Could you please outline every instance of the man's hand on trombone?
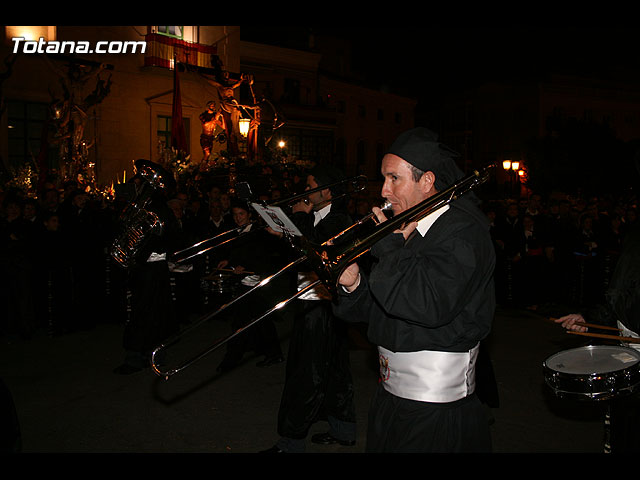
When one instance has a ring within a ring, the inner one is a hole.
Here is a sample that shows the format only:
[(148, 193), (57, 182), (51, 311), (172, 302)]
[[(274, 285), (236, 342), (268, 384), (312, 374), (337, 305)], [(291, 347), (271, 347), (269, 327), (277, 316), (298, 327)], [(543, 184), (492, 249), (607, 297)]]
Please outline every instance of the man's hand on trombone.
[[(338, 283), (348, 292), (352, 292), (357, 288), (360, 283), (360, 270), (357, 263), (353, 263), (346, 268), (340, 276)], [(405, 241), (417, 226), (417, 222), (412, 222), (394, 231), (394, 233), (401, 233), (405, 239)], [(380, 207), (373, 207), (372, 210), (379, 225), (388, 219)]]
[[(393, 232), (402, 234), (405, 240), (406, 241), (410, 235), (417, 227), (417, 222), (412, 222), (403, 225), (398, 229)], [(373, 206), (372, 211), (375, 215), (378, 224), (382, 223), (387, 220), (387, 218), (384, 213), (382, 208)]]

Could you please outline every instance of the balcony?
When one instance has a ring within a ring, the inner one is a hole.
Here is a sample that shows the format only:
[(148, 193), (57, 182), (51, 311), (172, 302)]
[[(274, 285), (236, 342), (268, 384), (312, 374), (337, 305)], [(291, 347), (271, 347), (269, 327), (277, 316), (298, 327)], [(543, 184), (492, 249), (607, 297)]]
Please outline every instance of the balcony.
[(204, 45), (195, 43), (191, 43), (164, 35), (156, 33), (149, 33), (144, 37), (147, 43), (147, 47), (145, 55), (145, 66), (154, 66), (172, 69), (174, 65), (174, 60), (180, 63), (206, 69), (211, 69), (215, 67), (211, 56), (217, 56), (217, 46)]

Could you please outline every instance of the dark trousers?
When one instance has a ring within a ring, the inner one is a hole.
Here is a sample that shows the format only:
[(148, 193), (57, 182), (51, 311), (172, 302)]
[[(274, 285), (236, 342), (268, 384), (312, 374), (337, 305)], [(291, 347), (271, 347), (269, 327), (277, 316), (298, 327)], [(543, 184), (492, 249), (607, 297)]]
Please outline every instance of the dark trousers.
[[(159, 262), (149, 262), (139, 266), (131, 271), (130, 281), (132, 295), (131, 302), (131, 318), (125, 326), (123, 341), (123, 346), (127, 354), (128, 363), (138, 367), (148, 366), (151, 352), (170, 336), (178, 332), (178, 325), (171, 296), (171, 288), (167, 263), (163, 261)], [(145, 364), (136, 366), (137, 357)]]
[[(281, 401), (278, 418), (278, 432), (283, 438), (304, 439), (313, 423), (322, 419), (332, 419), (332, 424), (341, 423), (348, 424), (340, 434), (355, 436), (355, 421), (354, 388), (351, 376), (346, 326), (343, 322), (333, 316), (329, 301), (299, 301), (302, 311), (295, 317), (287, 360), (286, 379)], [(356, 438), (342, 438), (350, 441)]]
[(491, 441), (489, 425), (486, 413), (478, 397), (474, 394), (460, 400), (448, 403), (434, 403), (422, 402), (400, 398), (388, 393), (381, 384), (377, 389), (371, 405), (367, 434), (367, 453), (491, 453)]
[[(282, 352), (277, 330), (274, 322), (279, 317), (275, 311), (227, 342), (227, 350), (223, 363), (231, 367), (237, 365), (242, 359), (245, 353), (253, 352), (259, 355), (264, 355), (268, 358), (282, 356)], [(253, 321), (263, 316), (272, 306), (260, 292), (255, 292), (236, 304), (227, 313), (231, 318), (231, 327), (234, 332), (245, 327)]]
[(610, 444), (612, 453), (623, 453), (640, 452), (640, 394), (636, 394), (612, 400), (610, 404)]
[(0, 379), (0, 453), (20, 453), (22, 450), (22, 440), (19, 420), (11, 392), (2, 379)]

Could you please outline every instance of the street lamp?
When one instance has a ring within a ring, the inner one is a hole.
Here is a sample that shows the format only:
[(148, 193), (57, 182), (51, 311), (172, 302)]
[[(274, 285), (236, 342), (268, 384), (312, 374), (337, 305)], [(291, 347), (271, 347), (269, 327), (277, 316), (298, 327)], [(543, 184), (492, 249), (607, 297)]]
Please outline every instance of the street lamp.
[(250, 119), (244, 118), (240, 118), (238, 121), (238, 130), (241, 136), (240, 147), (240, 153), (244, 156), (247, 152), (247, 139), (249, 131), (250, 123)]
[(515, 184), (517, 192), (515, 192), (519, 195), (521, 194), (520, 189), (520, 162), (518, 161), (512, 161), (511, 166), (515, 180)]
[(509, 189), (510, 193), (513, 193), (513, 178), (516, 177), (516, 184), (520, 178), (517, 177), (520, 166), (520, 161), (503, 160), (503, 169), (506, 171), (509, 178)]
[(250, 119), (245, 118), (241, 118), (240, 120), (239, 118), (239, 131), (243, 138), (247, 138), (249, 130), (250, 123)]
[(512, 182), (512, 178), (510, 173), (511, 167), (512, 169), (512, 164), (511, 160), (504, 160), (502, 164), (503, 165), (503, 169), (507, 172), (507, 174), (509, 181), (509, 194), (511, 194), (513, 189)]

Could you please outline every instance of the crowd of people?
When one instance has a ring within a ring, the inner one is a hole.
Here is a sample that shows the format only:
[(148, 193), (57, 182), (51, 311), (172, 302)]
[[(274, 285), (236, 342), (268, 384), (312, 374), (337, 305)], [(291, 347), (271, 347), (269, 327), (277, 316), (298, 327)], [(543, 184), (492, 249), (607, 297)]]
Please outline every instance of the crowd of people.
[[(2, 238), (1, 252), (3, 316), (0, 332), (29, 338), (41, 327), (54, 334), (92, 327), (98, 322), (124, 322), (127, 316), (126, 274), (110, 260), (108, 250), (118, 228), (118, 217), (122, 204), (96, 199), (76, 188), (73, 183), (60, 188), (49, 187), (36, 199), (27, 197), (20, 191), (3, 191), (0, 225)], [(542, 305), (552, 303), (581, 306), (601, 300), (620, 252), (622, 241), (630, 226), (637, 221), (637, 204), (634, 196), (546, 197), (534, 193), (523, 199), (509, 198), (485, 201), (482, 207), (490, 222), (497, 258), (495, 277), (498, 303), (535, 309)], [(223, 187), (214, 185), (202, 195), (191, 195), (180, 190), (167, 199), (167, 204), (180, 223), (181, 235), (176, 248), (184, 248), (237, 227), (231, 211), (234, 196)], [(200, 258), (196, 272), (185, 276), (178, 268), (173, 275), (173, 297), (179, 309), (190, 314), (201, 313), (211, 299), (199, 286), (195, 276), (211, 272), (221, 259), (220, 252)], [(348, 205), (351, 217), (355, 220), (367, 214), (376, 198), (360, 197), (351, 199)], [(276, 189), (262, 199), (268, 201), (281, 199), (282, 190)], [(91, 309), (96, 304), (112, 305), (107, 309)], [(105, 302), (106, 297), (117, 302)]]
[(632, 194), (569, 197), (546, 197), (533, 193), (523, 200), (509, 199), (485, 203), (484, 209), (491, 223), (491, 231), (497, 255), (496, 274), (496, 294), (499, 303), (535, 310), (544, 304), (553, 304), (580, 307), (592, 305), (601, 301), (619, 256), (625, 235), (637, 221), (637, 198)]
[[(54, 335), (90, 328), (101, 322), (125, 323), (131, 312), (127, 293), (129, 272), (117, 264), (110, 256), (111, 245), (122, 229), (120, 214), (135, 194), (136, 180), (132, 179), (121, 197), (111, 201), (87, 194), (71, 182), (59, 188), (52, 184), (35, 198), (28, 197), (19, 189), (1, 191), (0, 207), (0, 268), (2, 273), (0, 334), (29, 338), (40, 328)], [(192, 195), (178, 189), (162, 197), (163, 207), (170, 215), (172, 230), (167, 249), (176, 251), (238, 227), (232, 211), (236, 199), (221, 186), (213, 185), (202, 194)], [(189, 270), (171, 264), (172, 297), (178, 310), (187, 316), (207, 310), (211, 297), (200, 285), (196, 275), (209, 274), (228, 253), (228, 249), (220, 249), (189, 261), (197, 267)], [(251, 214), (246, 202), (243, 207)]]
[[(122, 194), (107, 202), (104, 197), (87, 194), (74, 181), (61, 185), (48, 184), (36, 198), (26, 195), (21, 189), (9, 188), (0, 191), (0, 270), (1, 274), (0, 303), (3, 313), (0, 317), (0, 335), (16, 335), (26, 339), (43, 329), (53, 336), (81, 329), (88, 329), (102, 322), (125, 323), (131, 313), (130, 298), (127, 293), (128, 273), (112, 260), (108, 251), (121, 228), (120, 213), (135, 194), (137, 179), (133, 178), (118, 189)], [(252, 222), (257, 220), (256, 213), (225, 186), (214, 183), (194, 191), (179, 188), (162, 199), (180, 228), (171, 240), (171, 248), (177, 251), (239, 227), (232, 211), (235, 207), (243, 209)], [(172, 297), (178, 310), (187, 318), (212, 308), (216, 300), (199, 279), (214, 271), (230, 249), (220, 248), (194, 258), (189, 263), (196, 267), (190, 271), (171, 265)], [(293, 175), (292, 181), (282, 185), (274, 180), (268, 192), (260, 194), (260, 201), (273, 202), (304, 189), (304, 180)], [(364, 208), (368, 211), (370, 202), (364, 199), (350, 201), (353, 218), (364, 215)], [(96, 309), (95, 304), (105, 308)]]
[(19, 335), (24, 338), (30, 338), (40, 328), (52, 328), (58, 334), (81, 328), (91, 328), (99, 319), (95, 308), (96, 302), (104, 291), (97, 286), (104, 285), (104, 250), (113, 225), (112, 210), (105, 205), (96, 208), (89, 195), (67, 184), (65, 189), (48, 188), (37, 199), (25, 197), (20, 190), (4, 192), (2, 201), (0, 261), (2, 283), (0, 303), (3, 309), (0, 330), (2, 334)]

